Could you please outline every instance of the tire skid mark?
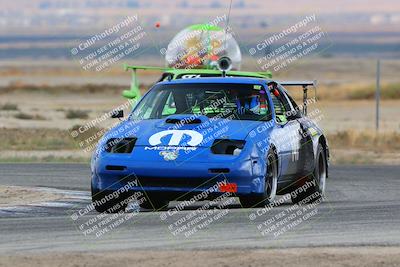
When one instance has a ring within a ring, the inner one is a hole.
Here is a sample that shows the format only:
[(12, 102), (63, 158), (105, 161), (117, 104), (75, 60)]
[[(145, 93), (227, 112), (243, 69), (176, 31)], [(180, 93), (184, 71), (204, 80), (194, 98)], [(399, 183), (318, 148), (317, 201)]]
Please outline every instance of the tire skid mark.
[(73, 208), (83, 207), (91, 202), (90, 192), (85, 191), (65, 190), (53, 188), (43, 187), (33, 187), (30, 189), (37, 191), (48, 192), (63, 195), (61, 199), (50, 201), (39, 202), (20, 205), (0, 206), (0, 218), (15, 217), (32, 217), (54, 215), (67, 215), (66, 210)]

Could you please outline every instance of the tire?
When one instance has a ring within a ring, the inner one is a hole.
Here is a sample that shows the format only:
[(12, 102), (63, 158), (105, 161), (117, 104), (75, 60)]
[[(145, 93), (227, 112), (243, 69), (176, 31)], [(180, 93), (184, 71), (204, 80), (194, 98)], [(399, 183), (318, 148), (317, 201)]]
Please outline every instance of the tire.
[(144, 199), (146, 199), (145, 202), (141, 203), (140, 206), (142, 208), (152, 210), (152, 211), (161, 210), (167, 209), (169, 202), (168, 200), (158, 198), (154, 196), (150, 195), (149, 195)]
[(255, 195), (243, 196), (239, 197), (241, 203), (243, 207), (247, 208), (261, 206), (269, 204), (275, 199), (277, 190), (278, 170), (278, 166), (275, 154), (270, 150), (267, 157), (267, 162), (265, 180), (264, 193), (260, 195)]
[(112, 191), (99, 191), (95, 189), (94, 190), (92, 186), (91, 192), (92, 194), (92, 202), (96, 211), (102, 213), (104, 212), (109, 213), (117, 213), (123, 211), (125, 211), (126, 206), (127, 208), (127, 203), (122, 203), (126, 198), (127, 197), (123, 195), (119, 195), (116, 199), (114, 196), (108, 200), (106, 200), (106, 196), (108, 197), (112, 196), (114, 192)]
[[(326, 154), (321, 144), (318, 143), (316, 160), (314, 169), (313, 173), (307, 176), (298, 182), (300, 185), (294, 190), (292, 192), (291, 196), (293, 204), (297, 204), (300, 202), (309, 203), (314, 202), (318, 200), (322, 200), (322, 199), (325, 194), (325, 190), (327, 173), (327, 169)], [(296, 193), (297, 190), (311, 181), (314, 185), (310, 186), (306, 190), (302, 190)]]

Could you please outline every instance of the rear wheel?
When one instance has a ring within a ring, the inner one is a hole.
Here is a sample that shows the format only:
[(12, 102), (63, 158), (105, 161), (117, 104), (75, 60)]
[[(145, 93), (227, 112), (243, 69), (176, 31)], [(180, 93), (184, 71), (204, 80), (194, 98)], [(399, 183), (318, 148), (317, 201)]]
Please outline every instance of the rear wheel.
[(265, 205), (271, 203), (275, 198), (277, 190), (278, 171), (277, 162), (275, 155), (271, 150), (267, 157), (267, 162), (265, 180), (264, 193), (260, 195), (256, 195), (244, 196), (240, 197), (240, 201), (243, 207), (252, 207)]
[(92, 201), (94, 205), (95, 210), (99, 212), (116, 213), (123, 211), (125, 211), (126, 206), (127, 208), (127, 203), (125, 203), (126, 196), (122, 194), (117, 194), (117, 192), (115, 191), (99, 191), (95, 189), (94, 190), (92, 186), (91, 192), (92, 194)]
[(321, 144), (319, 144), (317, 149), (317, 153), (316, 162), (313, 173), (300, 180), (300, 184), (296, 189), (292, 191), (291, 198), (292, 196), (292, 202), (296, 204), (300, 202), (310, 203), (320, 199), (324, 196), (325, 192), (327, 172), (327, 168), (326, 155), (324, 150)]

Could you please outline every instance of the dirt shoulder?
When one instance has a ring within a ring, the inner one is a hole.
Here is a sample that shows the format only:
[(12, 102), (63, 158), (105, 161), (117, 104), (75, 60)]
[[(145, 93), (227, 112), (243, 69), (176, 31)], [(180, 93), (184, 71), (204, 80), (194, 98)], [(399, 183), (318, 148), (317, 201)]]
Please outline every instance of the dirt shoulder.
[(20, 205), (24, 205), (37, 203), (59, 199), (63, 197), (63, 195), (58, 193), (48, 192), (43, 190), (24, 187), (14, 186), (6, 186), (0, 185), (0, 206)]
[(347, 247), (345, 248), (307, 248), (240, 250), (185, 251), (126, 251), (114, 252), (110, 251), (91, 253), (58, 253), (36, 254), (25, 253), (20, 255), (0, 255), (0, 266), (88, 266), (166, 266), (261, 266), (285, 266), (308, 266), (369, 266), (373, 267), (382, 266), (400, 266), (400, 247)]

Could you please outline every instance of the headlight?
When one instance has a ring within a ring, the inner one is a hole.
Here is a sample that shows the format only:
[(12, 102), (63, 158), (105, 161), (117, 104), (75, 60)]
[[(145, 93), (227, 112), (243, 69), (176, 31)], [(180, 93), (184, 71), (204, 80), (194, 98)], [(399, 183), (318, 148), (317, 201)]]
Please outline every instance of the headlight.
[(245, 141), (243, 140), (220, 139), (216, 139), (213, 144), (211, 148), (212, 153), (217, 154), (235, 155), (239, 155), (241, 152), (245, 144)]
[(111, 153), (131, 153), (137, 139), (135, 138), (110, 138), (106, 143), (105, 147), (105, 151)]

